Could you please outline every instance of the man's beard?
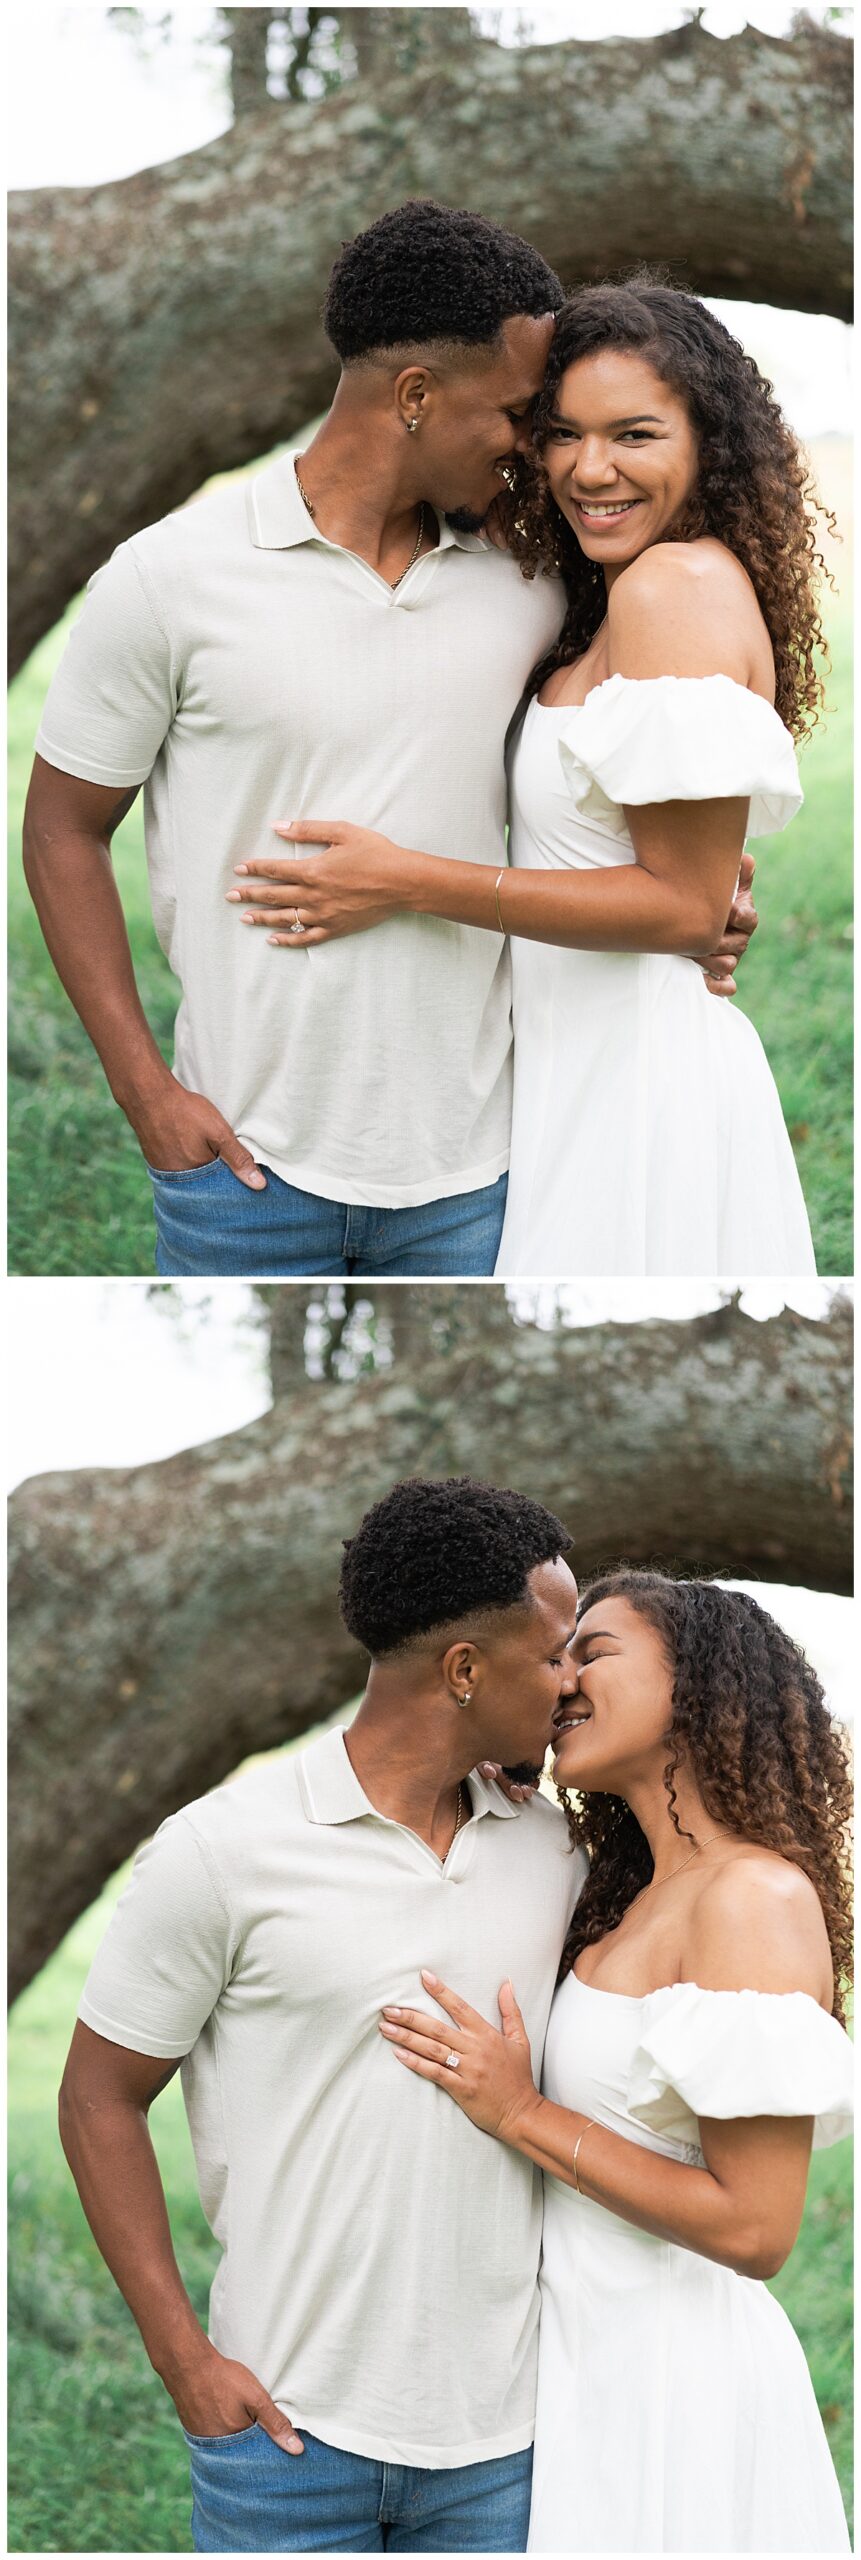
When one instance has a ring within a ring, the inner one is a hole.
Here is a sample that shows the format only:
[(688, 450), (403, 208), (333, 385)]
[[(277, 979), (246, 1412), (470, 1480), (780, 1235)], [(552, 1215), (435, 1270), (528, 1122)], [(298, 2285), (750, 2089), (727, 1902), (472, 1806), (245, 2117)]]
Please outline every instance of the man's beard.
[(544, 1763), (534, 1764), (523, 1761), (512, 1766), (504, 1766), (503, 1773), (509, 1781), (521, 1785), (536, 1784), (541, 1777)]
[(459, 507), (445, 512), (445, 521), (453, 531), (468, 534), (479, 534), (483, 529), (485, 517), (466, 507)]

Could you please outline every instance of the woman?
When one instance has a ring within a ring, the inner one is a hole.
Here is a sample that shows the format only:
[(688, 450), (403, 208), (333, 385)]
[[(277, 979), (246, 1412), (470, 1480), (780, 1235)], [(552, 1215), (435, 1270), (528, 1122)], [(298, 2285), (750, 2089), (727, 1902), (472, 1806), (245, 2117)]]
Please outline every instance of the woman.
[(706, 1585), (623, 1571), (594, 1583), (582, 1599), (573, 1651), (579, 1688), (557, 1711), (554, 1773), (573, 1841), (586, 1843), (592, 1861), (563, 1952), (539, 2095), (512, 1985), (500, 1990), (501, 2034), (430, 1975), (437, 2014), (385, 2011), (380, 2025), (401, 2065), (437, 2083), (477, 2124), (545, 2169), (545, 2210), (531, 2551), (835, 2551), (849, 2548), (840, 2495), (802, 2352), (788, 2321), (763, 2283), (786, 2259), (800, 2224), (811, 2143), (833, 2142), (850, 2128), (851, 2050), (842, 2027), (842, 1991), (852, 1952), (845, 1846), (851, 1801), (845, 1753), (805, 1657), (752, 1599)]
[(753, 1026), (716, 998), (687, 954), (709, 955), (723, 939), (746, 837), (781, 829), (802, 801), (792, 741), (813, 726), (820, 700), (813, 513), (797, 448), (761, 375), (720, 322), (690, 295), (637, 279), (626, 285), (583, 290), (562, 308), (534, 426), (537, 468), (508, 504), (507, 535), (526, 575), (558, 567), (568, 606), (558, 645), (536, 670), (511, 770), (510, 867), (493, 882), (485, 866), (407, 851), (364, 829), (303, 823), (283, 832), (301, 844), (325, 837), (328, 851), (297, 857), (258, 919), (289, 949), (355, 930), (404, 908), (512, 936), (515, 1062), (511, 1175), (497, 1275), (799, 1273), (815, 1270), (809, 1223), (774, 1083)]

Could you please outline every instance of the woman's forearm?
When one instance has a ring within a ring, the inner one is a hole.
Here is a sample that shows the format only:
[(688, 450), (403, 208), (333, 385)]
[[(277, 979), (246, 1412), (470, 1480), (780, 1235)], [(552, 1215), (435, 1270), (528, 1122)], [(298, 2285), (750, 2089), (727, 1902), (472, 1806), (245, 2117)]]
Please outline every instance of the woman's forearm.
[[(706, 2167), (666, 2158), (536, 2094), (536, 2101), (514, 2137), (516, 2147), (545, 2172), (644, 2231), (748, 2275), (759, 2277), (775, 2273), (774, 2248), (769, 2246), (755, 2199), (725, 2185)], [(579, 2139), (576, 2176), (572, 2159)]]
[(582, 950), (644, 952), (707, 956), (721, 939), (732, 897), (733, 880), (717, 894), (695, 874), (679, 883), (661, 879), (638, 861), (594, 871), (506, 869), (499, 880), (497, 913), (496, 875), (486, 865), (423, 854), (410, 854), (409, 910), (500, 932), (500, 918), (506, 934)]

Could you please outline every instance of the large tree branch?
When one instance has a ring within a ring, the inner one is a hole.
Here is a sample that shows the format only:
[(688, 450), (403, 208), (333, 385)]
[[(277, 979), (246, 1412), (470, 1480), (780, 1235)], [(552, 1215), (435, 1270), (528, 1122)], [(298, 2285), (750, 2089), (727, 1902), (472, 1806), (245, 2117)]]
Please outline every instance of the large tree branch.
[[(811, 1323), (787, 1312), (767, 1324), (752, 1323), (734, 1304), (700, 1320), (542, 1332), (503, 1321), (484, 1329), (485, 1291), (463, 1290), (461, 1318), (446, 1350), (407, 1326), (390, 1372), (342, 1384), (306, 1382), (248, 1428), (152, 1467), (47, 1475), (25, 1483), (11, 1504), (11, 1989), (21, 1989), (124, 1856), (173, 1808), (219, 1780), (243, 1758), (323, 1720), (361, 1685), (364, 1660), (341, 1628), (335, 1604), (341, 1544), (368, 1505), (402, 1475), (468, 1473), (535, 1494), (571, 1525), (577, 1576), (619, 1557), (740, 1578), (760, 1577), (848, 1591), (851, 1577), (851, 1308), (836, 1302), (827, 1322)], [(374, 1289), (377, 1314), (398, 1316), (403, 1292)]]
[(444, 68), (435, 42), (410, 74), (358, 79), (321, 104), (272, 103), (208, 147), (110, 186), (17, 193), (11, 200), (10, 661), (13, 670), (119, 540), (183, 501), (211, 474), (267, 452), (329, 401), (336, 372), (319, 323), (328, 272), (343, 240), (411, 194), (474, 208), (528, 235), (571, 286), (646, 260), (666, 261), (698, 290), (847, 315), (851, 285), (851, 49), (846, 40), (804, 22), (789, 41), (750, 30), (720, 42), (694, 24), (659, 38), (506, 50), (484, 40), (453, 45)]

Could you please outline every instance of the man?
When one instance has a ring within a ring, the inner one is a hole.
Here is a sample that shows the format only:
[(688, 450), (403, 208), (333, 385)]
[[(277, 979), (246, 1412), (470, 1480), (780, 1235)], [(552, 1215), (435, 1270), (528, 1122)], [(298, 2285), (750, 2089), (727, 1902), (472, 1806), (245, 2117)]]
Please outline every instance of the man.
[[(511, 1102), (510, 974), (505, 939), (406, 914), (291, 960), (270, 947), (239, 902), (236, 865), (277, 852), (276, 823), (334, 812), (431, 853), (464, 852), (497, 870), (505, 859), (504, 736), (527, 676), (558, 630), (564, 598), (555, 579), (530, 582), (480, 530), (528, 434), (563, 287), (532, 247), (479, 217), (416, 201), (384, 216), (345, 249), (333, 272), (324, 321), (343, 370), (331, 413), (298, 464), (284, 455), (248, 483), (221, 488), (122, 545), (96, 578), (45, 705), (25, 824), (25, 868), (50, 951), (150, 1166), (161, 1275), (478, 1275), (493, 1271), (504, 1213)], [(155, 927), (182, 988), (173, 1074), (161, 1057), (139, 1000), (108, 848), (142, 782)]]
[[(345, 1550), (340, 1600), (346, 1625), (372, 1655), (368, 1687), (353, 1724), (205, 1796), (171, 1818), (142, 1852), (87, 1980), (61, 2092), (61, 2137), (89, 2222), (185, 2427), (192, 2463), (195, 2548), (210, 2550), (524, 2550), (528, 2523), (537, 2336), (541, 2179), (519, 2154), (488, 2149), (460, 2110), (433, 2104), (394, 2061), (379, 2030), (383, 2004), (428, 1999), (422, 1967), (456, 1981), (490, 2020), (508, 1975), (526, 2019), (537, 2073), (563, 1938), (584, 1872), (560, 1813), (541, 1796), (516, 1803), (475, 1766), (488, 1755), (509, 1768), (540, 1767), (560, 1705), (577, 1688), (569, 1654), (577, 1602), (564, 1524), (527, 1497), (465, 1479), (403, 1482), (367, 1515)], [(205, 2338), (177, 2269), (146, 2111), (180, 2063), (203, 2206), (222, 2250)]]

